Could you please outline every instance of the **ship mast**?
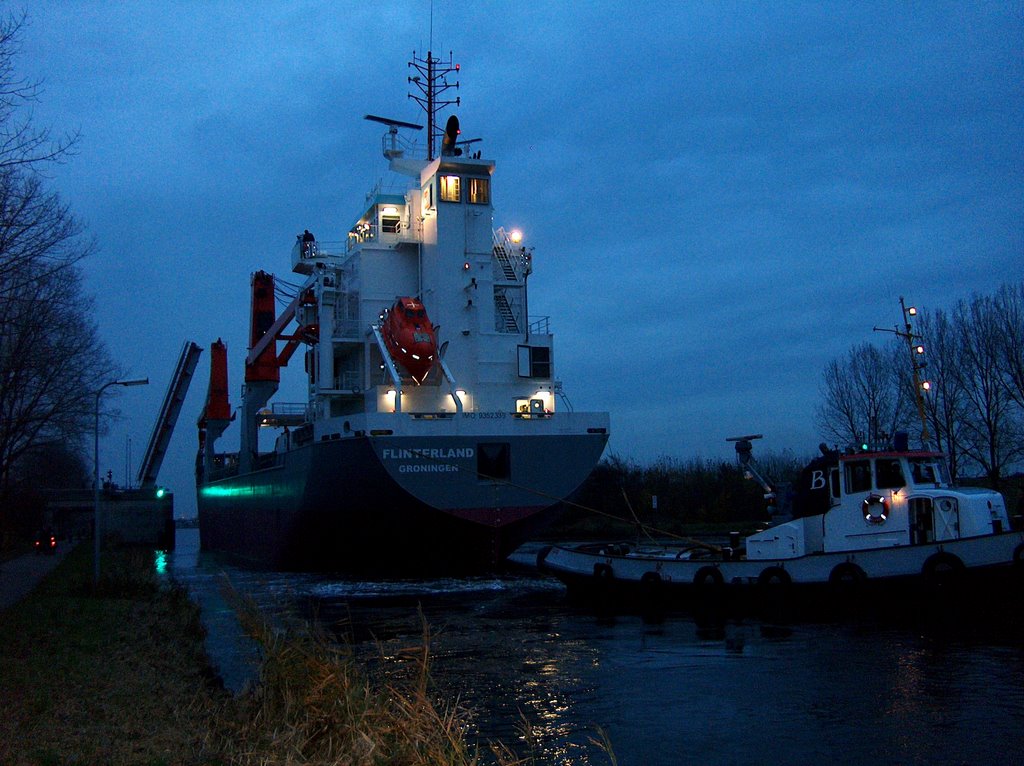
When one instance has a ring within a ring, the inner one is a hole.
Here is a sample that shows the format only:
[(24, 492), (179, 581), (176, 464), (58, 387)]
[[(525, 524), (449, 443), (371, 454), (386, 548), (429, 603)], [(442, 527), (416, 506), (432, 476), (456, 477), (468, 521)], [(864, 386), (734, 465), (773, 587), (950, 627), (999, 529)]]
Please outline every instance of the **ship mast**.
[(924, 393), (932, 388), (930, 381), (922, 379), (920, 372), (926, 367), (926, 362), (919, 361), (918, 357), (924, 354), (923, 337), (913, 331), (911, 318), (917, 315), (916, 307), (906, 305), (904, 297), (900, 296), (899, 300), (901, 306), (904, 323), (904, 329), (896, 328), (891, 329), (874, 327), (874, 331), (891, 332), (906, 342), (910, 358), (915, 401), (922, 428), (921, 441), (927, 447), (930, 441), (930, 433), (928, 428), (924, 397)]
[(449, 61), (445, 62), (432, 56), (432, 52), (428, 51), (425, 58), (418, 58), (414, 50), (412, 59), (407, 66), (414, 69), (419, 73), (408, 78), (409, 83), (415, 84), (420, 93), (411, 93), (407, 96), (418, 103), (426, 114), (428, 131), (427, 139), (428, 162), (435, 158), (435, 137), (440, 137), (442, 130), (437, 126), (436, 115), (441, 108), (454, 104), (459, 107), (461, 98), (447, 99), (438, 98), (450, 88), (459, 89), (459, 82), (449, 83), (446, 76), (460, 70), (460, 65), (453, 63), (452, 55), (449, 51)]

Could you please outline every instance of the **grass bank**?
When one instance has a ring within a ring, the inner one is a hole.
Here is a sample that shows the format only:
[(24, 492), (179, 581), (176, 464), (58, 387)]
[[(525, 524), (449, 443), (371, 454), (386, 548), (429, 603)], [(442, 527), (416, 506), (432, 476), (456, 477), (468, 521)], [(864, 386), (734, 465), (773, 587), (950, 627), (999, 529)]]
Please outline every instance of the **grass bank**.
[(199, 613), (181, 589), (161, 589), (153, 573), (152, 553), (125, 550), (104, 556), (104, 576), (99, 591), (91, 592), (92, 562), (89, 546), (78, 546), (28, 598), (0, 615), (0, 696), (4, 713), (0, 718), (0, 764), (197, 764), (217, 762), (210, 712), (223, 706), (226, 695), (217, 687), (206, 661)]
[(208, 666), (198, 609), (183, 590), (157, 581), (151, 553), (135, 550), (104, 554), (104, 577), (99, 589), (91, 589), (91, 552), (81, 547), (69, 555), (29, 598), (0, 615), (0, 764), (174, 764), (285, 764), (420, 765), (529, 764), (500, 743), (481, 748), (469, 740), (468, 712), (435, 697), (430, 681), (429, 633), (425, 625), (422, 643), (375, 667), (356, 661), (348, 648), (326, 639), (311, 627), (283, 631), (241, 598), (237, 606), (244, 626), (264, 649), (259, 682), (235, 698), (223, 690)]

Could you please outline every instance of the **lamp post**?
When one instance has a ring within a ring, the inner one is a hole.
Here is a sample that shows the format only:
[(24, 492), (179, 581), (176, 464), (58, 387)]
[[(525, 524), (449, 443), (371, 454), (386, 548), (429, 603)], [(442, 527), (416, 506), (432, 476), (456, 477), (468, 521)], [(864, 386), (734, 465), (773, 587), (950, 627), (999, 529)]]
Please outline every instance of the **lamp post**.
[(114, 385), (129, 386), (148, 385), (149, 378), (130, 379), (110, 381), (99, 388), (95, 393), (94, 451), (94, 586), (98, 585), (100, 569), (100, 553), (101, 525), (99, 491), (99, 417), (101, 396), (106, 389)]

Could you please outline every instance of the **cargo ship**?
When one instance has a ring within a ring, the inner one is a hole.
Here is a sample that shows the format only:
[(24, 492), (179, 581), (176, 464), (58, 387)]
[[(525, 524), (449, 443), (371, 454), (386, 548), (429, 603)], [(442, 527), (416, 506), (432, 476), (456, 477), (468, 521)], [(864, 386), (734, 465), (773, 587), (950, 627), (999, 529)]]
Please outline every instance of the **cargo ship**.
[[(439, 127), (439, 110), (457, 103), (443, 98), (459, 66), (428, 54), (409, 63), (419, 74), (409, 80), (418, 90), (410, 96), (422, 106), (427, 127), (424, 143), (413, 140), (424, 126), (372, 115), (365, 118), (385, 129), (381, 146), (390, 173), (405, 191), (386, 193), (382, 182), (366, 199), (353, 224), (334, 239), (320, 240), (307, 230), (292, 241), (291, 268), (301, 282), (290, 286), (263, 270), (252, 274), (250, 332), (240, 406), (233, 412), (228, 393), (227, 349), (220, 340), (211, 345), (210, 389), (198, 422), (197, 497), (202, 547), (276, 569), (373, 571), (389, 575), (428, 570), (478, 570), (496, 565), (545, 524), (598, 463), (610, 434), (608, 412), (574, 412), (555, 375), (555, 350), (549, 317), (529, 315), (528, 282), (534, 270), (534, 252), (520, 232), (494, 226), (494, 167), (477, 140), (462, 141), (456, 115)], [(309, 399), (300, 403), (273, 403), (284, 369), (299, 352)], [(239, 452), (217, 452), (217, 441), (237, 419)]]

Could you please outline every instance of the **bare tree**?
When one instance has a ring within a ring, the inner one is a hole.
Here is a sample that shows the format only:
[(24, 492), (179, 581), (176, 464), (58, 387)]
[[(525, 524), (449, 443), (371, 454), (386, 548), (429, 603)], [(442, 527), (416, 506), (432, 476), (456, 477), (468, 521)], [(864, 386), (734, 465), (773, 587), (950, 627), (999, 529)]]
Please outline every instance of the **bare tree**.
[(37, 130), (23, 107), (38, 95), (38, 86), (16, 79), (14, 67), (18, 33), (25, 17), (0, 18), (0, 491), (8, 490), (15, 466), (46, 444), (58, 443), (73, 448), (80, 447), (81, 437), (91, 431), (91, 394), (118, 373), (91, 320), (92, 303), (84, 293), (75, 264), (91, 252), (94, 244), (83, 237), (83, 229), (54, 191), (47, 189), (41, 170), (66, 155), (72, 139), (53, 141), (48, 130)]
[(951, 474), (954, 480), (959, 476), (963, 457), (962, 452), (964, 409), (964, 392), (959, 372), (961, 367), (960, 334), (949, 315), (941, 310), (923, 312), (919, 315), (918, 330), (924, 341), (927, 363), (924, 374), (932, 386), (924, 399), (928, 421), (939, 450), (946, 454)]
[(831, 361), (824, 371), (821, 387), (823, 402), (818, 411), (818, 424), (827, 439), (841, 445), (865, 442), (876, 443), (886, 441), (895, 431), (907, 428), (910, 404), (899, 370), (906, 366), (904, 349), (895, 344), (880, 348), (870, 343), (864, 343), (851, 349), (846, 358)]
[(88, 316), (92, 304), (83, 293), (77, 271), (71, 267), (54, 274), (44, 272), (28, 283), (18, 296), (0, 299), (0, 473), (0, 487), (8, 487), (12, 466), (41, 445), (55, 441), (74, 447), (80, 446), (81, 437), (92, 430), (92, 394), (116, 372)]
[(1024, 408), (1024, 282), (1014, 284), (1005, 284), (997, 291), (994, 301), (998, 331), (1000, 366), (1007, 395), (1014, 401), (1019, 408)]
[(962, 421), (964, 437), (963, 444), (965, 453), (983, 469), (993, 486), (997, 488), (1004, 469), (1024, 455), (1019, 439), (1020, 425), (1019, 411), (1010, 396), (1002, 373), (1002, 328), (995, 301), (991, 297), (975, 296), (969, 301), (959, 301), (954, 312), (954, 320), (959, 333), (960, 361), (957, 372), (963, 391), (964, 412)]
[(17, 56), (20, 52), (19, 37), (26, 20), (25, 12), (18, 15), (8, 14), (0, 19), (0, 169), (27, 167), (37, 169), (40, 165), (66, 158), (77, 139), (76, 133), (57, 137), (48, 127), (38, 127), (32, 120), (31, 113), (25, 110), (25, 106), (38, 98), (41, 88), (40, 82), (26, 80), (18, 76), (15, 65)]

